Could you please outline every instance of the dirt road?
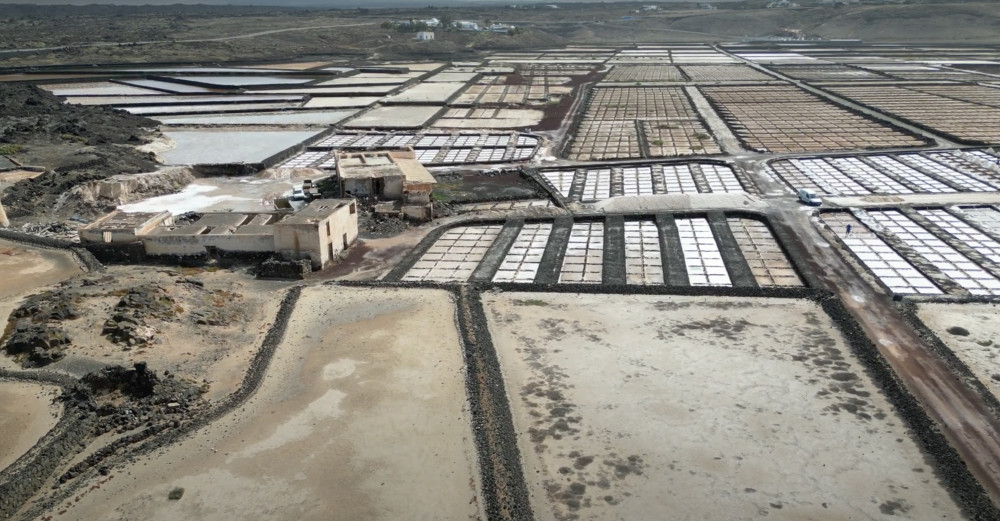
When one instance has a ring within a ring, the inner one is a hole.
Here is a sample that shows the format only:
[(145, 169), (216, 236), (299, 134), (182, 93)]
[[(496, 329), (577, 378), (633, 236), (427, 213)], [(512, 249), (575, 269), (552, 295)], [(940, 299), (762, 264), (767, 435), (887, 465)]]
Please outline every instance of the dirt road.
[(961, 383), (943, 360), (935, 356), (928, 345), (911, 329), (886, 296), (875, 292), (832, 248), (809, 220), (811, 214), (802, 212), (797, 206), (775, 207), (771, 216), (775, 227), (784, 229), (794, 241), (787, 247), (800, 251), (806, 265), (803, 269), (813, 273), (822, 286), (838, 295), (846, 308), (855, 318), (906, 387), (921, 403), (931, 418), (935, 420), (948, 441), (957, 451), (968, 468), (990, 496), (995, 505), (1000, 505), (1000, 424), (975, 392)]

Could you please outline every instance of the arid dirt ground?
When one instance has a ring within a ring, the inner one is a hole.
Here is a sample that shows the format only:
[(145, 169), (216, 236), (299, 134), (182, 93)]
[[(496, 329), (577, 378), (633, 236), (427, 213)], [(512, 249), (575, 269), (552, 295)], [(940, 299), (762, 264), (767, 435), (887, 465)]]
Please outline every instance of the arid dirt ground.
[(667, 512), (672, 519), (874, 519), (893, 514), (912, 519), (956, 519), (960, 513), (891, 408), (851, 353), (830, 319), (811, 301), (690, 297), (506, 293), (483, 297), (505, 378), (534, 511), (538, 519), (662, 519)]
[[(108, 364), (117, 364), (130, 367), (136, 362), (144, 361), (157, 372), (169, 371), (200, 385), (206, 384), (206, 399), (215, 400), (232, 392), (239, 384), (277, 309), (281, 290), (289, 286), (288, 282), (256, 281), (242, 273), (223, 270), (145, 266), (112, 266), (100, 273), (89, 274), (62, 287), (72, 299), (79, 318), (59, 321), (59, 327), (66, 331), (72, 341), (63, 360), (45, 368), (78, 376)], [(144, 319), (153, 332), (153, 341), (143, 345), (130, 346), (114, 342), (102, 333), (105, 322), (111, 318), (124, 293), (133, 288), (152, 288), (162, 290), (174, 309), (165, 316), (155, 316)], [(15, 359), (2, 357), (0, 366), (17, 367)], [(17, 302), (5, 301), (4, 305), (14, 306)], [(209, 320), (219, 323), (198, 323)]]
[[(475, 519), (480, 517), (477, 468), (465, 396), (463, 366), (450, 294), (444, 291), (345, 288), (321, 286), (305, 289), (291, 320), (285, 341), (279, 348), (261, 388), (246, 405), (183, 441), (129, 467), (77, 502), (57, 507), (68, 509), (63, 519), (330, 519), (333, 512), (338, 519)], [(185, 489), (182, 499), (170, 502), (167, 496), (176, 486)]]
[(0, 302), (9, 303), (18, 296), (35, 289), (57, 283), (81, 272), (80, 266), (69, 251), (36, 248), (0, 239), (0, 270), (4, 275), (0, 283)]
[(59, 392), (57, 388), (33, 383), (0, 381), (0, 468), (5, 468), (28, 450), (58, 422), (60, 408), (53, 403), (53, 399)]

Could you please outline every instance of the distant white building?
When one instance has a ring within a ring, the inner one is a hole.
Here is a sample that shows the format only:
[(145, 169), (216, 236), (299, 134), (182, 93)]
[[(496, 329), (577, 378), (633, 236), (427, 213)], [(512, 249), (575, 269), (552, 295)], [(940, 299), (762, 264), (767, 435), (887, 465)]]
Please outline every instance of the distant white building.
[(452, 23), (454, 27), (460, 30), (469, 31), (479, 31), (480, 29), (477, 22), (470, 21), (456, 21)]
[(428, 31), (416, 32), (416, 39), (423, 41), (434, 40), (435, 36), (433, 32)]
[(502, 33), (507, 33), (515, 29), (515, 26), (506, 24), (495, 23), (488, 26), (487, 29), (488, 31)]

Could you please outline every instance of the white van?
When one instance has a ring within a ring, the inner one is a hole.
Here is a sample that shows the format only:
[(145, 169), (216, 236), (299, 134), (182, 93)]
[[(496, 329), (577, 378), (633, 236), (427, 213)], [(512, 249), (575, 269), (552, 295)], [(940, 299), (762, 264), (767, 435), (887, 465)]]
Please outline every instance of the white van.
[(819, 206), (823, 203), (821, 199), (814, 191), (806, 189), (799, 189), (797, 193), (798, 193), (798, 198), (802, 203), (807, 204), (813, 206)]

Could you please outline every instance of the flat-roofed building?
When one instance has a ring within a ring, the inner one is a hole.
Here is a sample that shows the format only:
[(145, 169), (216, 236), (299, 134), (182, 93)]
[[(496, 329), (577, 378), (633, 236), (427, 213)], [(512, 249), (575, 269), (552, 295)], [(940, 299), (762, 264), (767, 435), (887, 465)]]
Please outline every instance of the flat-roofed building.
[(275, 252), (290, 260), (310, 259), (313, 269), (322, 269), (341, 252), (347, 249), (358, 237), (357, 202), (353, 199), (318, 199), (296, 212), (261, 212), (253, 213), (223, 212), (202, 214), (196, 221), (175, 224), (169, 212), (155, 213), (127, 213), (115, 211), (79, 231), (81, 243), (142, 243), (143, 251), (149, 256), (191, 257), (215, 254), (260, 254)]
[(172, 224), (172, 215), (169, 211), (157, 212), (129, 213), (115, 210), (80, 229), (78, 233), (81, 241), (95, 243), (133, 243), (139, 240), (140, 236), (147, 234), (159, 226)]
[(379, 205), (383, 209), (391, 207), (393, 211), (402, 213), (416, 220), (430, 220), (433, 211), (431, 197), (436, 181), (430, 173), (417, 159), (411, 147), (403, 149), (353, 152), (342, 152), (337, 156), (336, 167), (342, 196), (369, 197), (396, 202), (391, 205)]

